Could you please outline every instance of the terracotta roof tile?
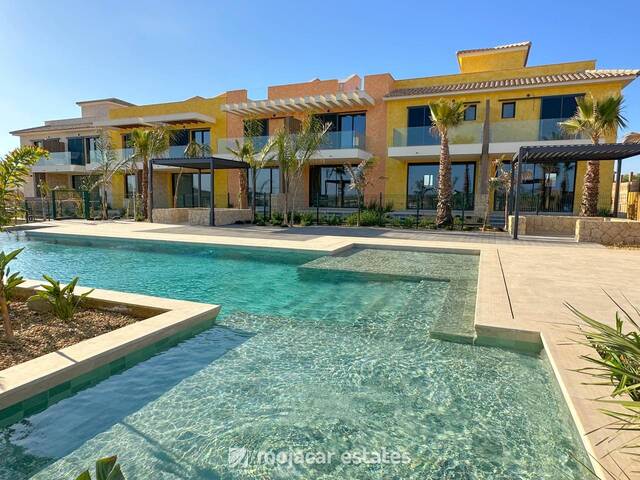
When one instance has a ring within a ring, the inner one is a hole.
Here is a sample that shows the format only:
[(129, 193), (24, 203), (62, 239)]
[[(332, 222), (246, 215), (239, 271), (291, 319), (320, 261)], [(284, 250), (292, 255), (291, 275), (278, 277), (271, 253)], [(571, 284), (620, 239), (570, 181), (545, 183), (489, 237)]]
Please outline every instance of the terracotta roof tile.
[(392, 91), (385, 96), (385, 98), (420, 96), (430, 96), (441, 94), (459, 93), (472, 91), (485, 90), (504, 88), (515, 88), (529, 86), (542, 86), (558, 84), (569, 82), (610, 79), (623, 77), (636, 76), (640, 75), (640, 70), (622, 70), (624, 69), (610, 70), (601, 69), (597, 70), (588, 70), (577, 72), (505, 79), (501, 80), (492, 80), (477, 82), (458, 83), (397, 89)]
[(461, 50), (457, 52), (457, 56), (462, 54), (479, 52), (490, 51), (502, 50), (514, 48), (525, 47), (531, 47), (531, 41), (525, 41), (527, 42), (522, 42), (510, 44), (501, 45), (493, 47), (475, 49), (471, 49)]

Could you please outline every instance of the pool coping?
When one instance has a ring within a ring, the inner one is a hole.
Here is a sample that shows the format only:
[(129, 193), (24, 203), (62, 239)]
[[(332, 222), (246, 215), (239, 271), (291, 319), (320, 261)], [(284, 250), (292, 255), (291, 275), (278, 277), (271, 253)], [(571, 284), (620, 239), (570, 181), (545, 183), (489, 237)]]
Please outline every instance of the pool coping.
[[(330, 254), (334, 255), (356, 248), (369, 248), (479, 255), (477, 287), (474, 321), (476, 332), (475, 344), (537, 353), (548, 359), (556, 381), (578, 431), (583, 445), (590, 458), (592, 469), (601, 479), (610, 478), (598, 462), (594, 442), (588, 434), (582, 419), (587, 420), (596, 413), (586, 412), (577, 404), (561, 368), (553, 356), (550, 341), (538, 325), (518, 320), (514, 317), (497, 245), (475, 244), (471, 247), (444, 241), (438, 242), (430, 241), (428, 246), (425, 241), (387, 238), (345, 238), (308, 245), (301, 241), (264, 239), (260, 238), (221, 237), (187, 234), (181, 239), (175, 235), (155, 232), (151, 230), (133, 231), (126, 235), (100, 231), (89, 234), (74, 232), (72, 227), (71, 231), (41, 232), (28, 231), (27, 235), (53, 237), (60, 236), (64, 237), (114, 239), (126, 241), (162, 242), (195, 245), (207, 245), (232, 248), (288, 250)], [(321, 237), (331, 239), (336, 237)]]
[[(148, 317), (131, 324), (27, 361), (0, 371), (0, 411), (4, 411), (5, 418), (8, 414), (7, 410), (14, 407), (24, 401), (36, 398), (49, 390), (140, 350), (163, 341), (202, 324), (213, 322), (220, 311), (221, 306), (209, 304), (100, 289), (94, 289), (86, 303), (88, 307), (109, 309), (144, 317)], [(18, 289), (18, 295), (25, 296), (33, 294), (37, 289), (41, 289), (41, 281), (27, 280)], [(81, 294), (92, 289), (77, 285), (76, 292)]]

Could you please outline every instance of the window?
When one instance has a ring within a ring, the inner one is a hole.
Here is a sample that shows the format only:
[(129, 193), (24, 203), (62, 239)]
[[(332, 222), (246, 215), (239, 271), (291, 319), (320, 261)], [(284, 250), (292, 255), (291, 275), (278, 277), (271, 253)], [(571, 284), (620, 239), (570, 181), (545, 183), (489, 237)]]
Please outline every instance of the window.
[(581, 93), (576, 95), (567, 95), (543, 97), (541, 101), (539, 140), (560, 140), (573, 138), (561, 129), (558, 123), (574, 115), (577, 109), (577, 102), (576, 98), (582, 96)]
[(73, 165), (85, 165), (83, 138), (67, 138), (67, 148), (69, 153), (70, 163)]
[(189, 131), (185, 129), (178, 130), (172, 130), (170, 138), (170, 146), (184, 146), (188, 145), (189, 141)]
[(96, 144), (98, 137), (89, 137), (85, 139), (85, 152), (86, 164), (94, 162), (95, 163), (98, 159), (97, 145)]
[[(439, 163), (426, 163), (424, 164), (410, 164), (408, 168), (407, 191), (407, 209), (414, 209), (418, 207), (425, 210), (435, 210), (437, 205), (437, 195)], [(457, 210), (472, 210), (474, 206), (475, 162), (467, 163), (452, 163), (453, 208)]]
[[(211, 180), (210, 173), (201, 174), (199, 179), (199, 174), (195, 173), (183, 173), (182, 175), (174, 173), (172, 176), (173, 193), (171, 203), (173, 203), (173, 198), (175, 195), (177, 202), (176, 208), (206, 207), (210, 207), (210, 182)], [(201, 191), (198, 190), (200, 185)]]
[(427, 106), (408, 107), (407, 130), (407, 134), (406, 138), (407, 142), (407, 146), (428, 145), (435, 145), (439, 144), (439, 137), (431, 132), (432, 122), (430, 108)]
[(127, 198), (131, 198), (139, 192), (138, 183), (139, 183), (137, 174), (126, 174), (125, 177), (125, 194)]
[(523, 178), (520, 190), (520, 201), (521, 209), (526, 211), (560, 212), (569, 213), (573, 211), (573, 205), (575, 188), (576, 162), (561, 162), (550, 164), (523, 164)]
[(256, 206), (262, 206), (269, 205), (268, 195), (279, 194), (280, 175), (279, 168), (275, 167), (268, 167), (255, 170), (249, 170), (249, 187), (248, 185), (250, 202), (253, 191), (253, 175), (256, 174), (256, 190), (257, 194), (256, 199)]
[(44, 146), (44, 141), (42, 140), (33, 140), (32, 143), (32, 145), (36, 147), (43, 148)]
[(132, 138), (130, 133), (127, 133), (122, 135), (122, 144), (123, 148), (133, 148), (132, 142)]
[(350, 182), (350, 178), (344, 166), (312, 166), (310, 172), (310, 205), (322, 207), (347, 208), (357, 208), (358, 204), (356, 191), (349, 188)]
[(198, 145), (203, 145), (210, 146), (210, 139), (211, 141), (210, 133), (210, 129), (204, 130), (194, 130), (190, 131), (190, 135), (191, 141), (200, 144)]
[(474, 121), (476, 120), (477, 110), (477, 105), (467, 105), (464, 112), (464, 121)]
[(364, 142), (366, 130), (366, 114), (362, 112), (355, 113), (335, 114), (336, 113), (320, 114), (315, 117), (322, 122), (330, 125), (328, 133), (321, 148), (326, 149), (355, 148), (364, 148)]
[(505, 119), (515, 118), (516, 110), (516, 106), (515, 102), (503, 102), (502, 105), (502, 118)]

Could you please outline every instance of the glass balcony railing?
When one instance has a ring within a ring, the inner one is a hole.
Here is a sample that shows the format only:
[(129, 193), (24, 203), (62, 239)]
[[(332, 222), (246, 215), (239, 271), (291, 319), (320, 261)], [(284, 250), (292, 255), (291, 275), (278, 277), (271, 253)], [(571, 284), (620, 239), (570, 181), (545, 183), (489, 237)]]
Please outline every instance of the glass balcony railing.
[(568, 134), (558, 124), (566, 119), (556, 118), (553, 119), (517, 120), (509, 120), (492, 123), (490, 129), (490, 142), (494, 143), (507, 142), (535, 141), (571, 140), (583, 138), (585, 136)]
[[(419, 146), (431, 146), (440, 144), (440, 135), (431, 131), (431, 127), (409, 127), (405, 128), (394, 129), (393, 135), (392, 146), (396, 147)], [(449, 135), (449, 144), (474, 144), (482, 142), (482, 136), (483, 124), (478, 122), (463, 124), (450, 130)]]
[[(238, 147), (238, 145), (242, 146), (245, 140), (249, 140), (244, 137), (233, 137), (231, 138), (222, 138), (218, 140), (218, 153), (223, 154), (229, 154), (231, 153), (230, 149), (236, 150)], [(270, 136), (257, 136), (250, 138), (253, 144), (256, 151), (260, 150), (268, 143)]]
[(365, 149), (365, 135), (363, 132), (351, 131), (337, 131), (333, 132), (328, 132), (325, 136), (324, 140), (319, 149), (331, 150), (334, 149), (353, 149), (351, 148)]
[[(365, 135), (363, 132), (351, 131), (336, 131), (334, 132), (328, 132), (325, 136), (324, 140), (320, 147), (321, 150), (346, 149), (358, 148), (359, 149), (365, 149)], [(218, 153), (230, 153), (229, 148), (237, 149), (237, 143), (242, 144), (245, 138), (241, 137), (234, 138), (224, 138), (218, 140)], [(260, 136), (251, 138), (256, 150), (262, 149), (269, 141), (270, 136)]]

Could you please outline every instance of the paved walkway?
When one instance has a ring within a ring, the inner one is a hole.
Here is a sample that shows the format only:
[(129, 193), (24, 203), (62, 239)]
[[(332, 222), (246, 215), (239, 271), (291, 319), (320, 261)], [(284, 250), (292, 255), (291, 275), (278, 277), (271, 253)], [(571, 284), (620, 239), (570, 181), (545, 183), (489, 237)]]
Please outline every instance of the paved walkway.
[[(335, 227), (311, 227), (286, 229), (269, 227), (192, 227), (124, 222), (95, 223), (78, 221), (48, 223), (47, 232), (63, 234), (162, 240), (244, 246), (253, 246), (335, 252), (357, 245), (475, 251), (480, 253), (480, 267), (475, 320), (477, 330), (515, 340), (541, 339), (577, 424), (582, 433), (591, 431), (608, 423), (608, 418), (596, 410), (601, 406), (592, 400), (606, 395), (610, 388), (582, 384), (589, 379), (574, 370), (586, 365), (579, 357), (592, 351), (567, 341), (575, 337), (575, 320), (563, 304), (568, 302), (585, 313), (613, 325), (616, 308), (604, 293), (605, 291), (622, 300), (623, 295), (640, 307), (640, 250), (612, 249), (593, 244), (578, 244), (567, 238), (527, 237), (514, 242), (504, 233), (458, 232), (425, 232)], [(614, 475), (606, 478), (635, 478), (630, 465), (631, 457), (616, 452), (605, 457), (616, 444), (605, 440), (611, 432), (599, 431), (586, 436), (587, 446)]]

